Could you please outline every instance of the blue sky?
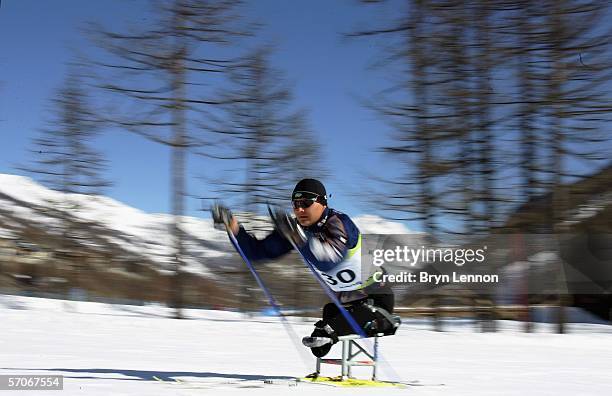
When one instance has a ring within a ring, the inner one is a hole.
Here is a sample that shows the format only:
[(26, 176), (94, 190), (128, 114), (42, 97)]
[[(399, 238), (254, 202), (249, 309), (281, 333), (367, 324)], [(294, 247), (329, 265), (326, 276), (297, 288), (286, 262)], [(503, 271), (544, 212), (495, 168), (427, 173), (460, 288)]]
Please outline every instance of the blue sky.
[[(373, 152), (386, 140), (387, 127), (370, 111), (363, 108), (356, 98), (369, 96), (385, 83), (382, 74), (368, 69), (379, 53), (377, 39), (345, 40), (342, 35), (368, 20), (369, 9), (361, 7), (353, 0), (322, 1), (318, 0), (303, 2), (293, 1), (259, 0), (247, 3), (244, 14), (248, 20), (264, 23), (257, 40), (275, 45), (274, 66), (283, 71), (295, 95), (295, 104), (308, 110), (310, 125), (323, 145), (331, 175), (324, 181), (333, 197), (332, 205), (352, 215), (368, 212), (357, 198), (365, 173), (384, 169), (381, 158)], [(97, 21), (112, 29), (146, 22), (147, 1), (87, 1), (65, 0), (46, 1), (26, 0), (3, 0), (0, 10), (0, 129), (3, 135), (0, 150), (0, 173), (20, 173), (13, 165), (27, 162), (30, 140), (49, 118), (49, 101), (65, 77), (67, 66), (77, 52), (87, 52), (91, 46), (79, 28), (89, 21)], [(114, 183), (107, 195), (148, 212), (169, 212), (169, 150), (138, 137), (112, 130), (96, 142), (110, 161), (109, 177)], [(189, 177), (189, 190), (195, 195), (206, 196), (205, 186), (194, 178)], [(189, 164), (190, 177), (200, 174), (206, 165), (192, 159)], [(188, 200), (187, 215), (202, 216), (198, 201)]]
[[(377, 149), (389, 142), (389, 127), (377, 116), (363, 106), (357, 98), (372, 98), (375, 93), (389, 86), (392, 73), (370, 67), (384, 52), (389, 43), (383, 38), (372, 37), (348, 40), (342, 35), (374, 22), (396, 17), (398, 1), (384, 6), (362, 6), (357, 0), (311, 1), (253, 0), (246, 2), (242, 14), (246, 20), (263, 24), (256, 41), (274, 45), (273, 66), (283, 71), (294, 93), (296, 108), (305, 108), (309, 113), (309, 122), (323, 148), (330, 176), (323, 180), (332, 196), (331, 205), (351, 215), (375, 212), (363, 202), (374, 195), (370, 189), (375, 188), (367, 179), (368, 174), (390, 176), (402, 167), (377, 153)], [(149, 23), (149, 0), (115, 0), (95, 1), (61, 0), (46, 1), (28, 0), (2, 0), (0, 13), (0, 173), (22, 174), (13, 166), (29, 162), (28, 148), (31, 140), (50, 117), (50, 100), (66, 76), (67, 66), (77, 53), (89, 53), (94, 49), (80, 30), (86, 22), (97, 21), (112, 30), (124, 31), (126, 26), (134, 27)], [(106, 194), (120, 201), (148, 212), (170, 212), (169, 149), (125, 132), (112, 130), (98, 139), (97, 146), (111, 162), (107, 177), (115, 184)], [(192, 155), (188, 162), (188, 191), (195, 196), (210, 196), (207, 186), (196, 179), (199, 174), (216, 174), (229, 165), (198, 161)], [(190, 198), (187, 202), (186, 214), (193, 216), (209, 216), (200, 211), (201, 203)], [(574, 170), (592, 173), (594, 169), (580, 169), (579, 164), (570, 164)], [(419, 224), (409, 222), (408, 227), (419, 230)], [(241, 54), (245, 47), (235, 49), (235, 55)]]

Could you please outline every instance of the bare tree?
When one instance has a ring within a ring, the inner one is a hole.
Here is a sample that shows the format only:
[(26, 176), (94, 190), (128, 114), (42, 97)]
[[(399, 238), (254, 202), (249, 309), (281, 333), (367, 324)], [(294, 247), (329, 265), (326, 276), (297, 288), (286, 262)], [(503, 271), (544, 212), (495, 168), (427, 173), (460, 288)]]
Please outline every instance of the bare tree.
[[(600, 144), (610, 140), (605, 125), (610, 109), (606, 82), (609, 78), (609, 29), (601, 22), (608, 4), (601, 1), (566, 1), (542, 4), (526, 1), (489, 1), (415, 0), (407, 3), (404, 14), (380, 27), (355, 32), (352, 36), (382, 36), (387, 38), (380, 67), (393, 65), (401, 79), (373, 106), (394, 129), (394, 143), (383, 150), (400, 161), (399, 177), (384, 181), (387, 198), (379, 207), (393, 219), (420, 220), (427, 231), (485, 232), (496, 226), (523, 201), (581, 175), (562, 164), (591, 163), (590, 167), (605, 158), (610, 148)], [(550, 209), (563, 213), (558, 201)], [(453, 228), (441, 227), (441, 223), (450, 224)], [(381, 0), (363, 3), (385, 3)], [(589, 62), (582, 62), (588, 53)]]
[(31, 174), (48, 187), (64, 193), (87, 194), (98, 194), (111, 184), (103, 175), (106, 165), (106, 161), (100, 152), (95, 149), (93, 140), (100, 131), (100, 126), (93, 114), (88, 95), (83, 87), (82, 78), (75, 73), (71, 73), (66, 79), (63, 85), (52, 100), (53, 108), (53, 115), (48, 124), (32, 142), (31, 152), (32, 164), (18, 167)]
[[(552, 0), (543, 2), (495, 0), (491, 1), (412, 0), (397, 21), (355, 34), (385, 36), (391, 44), (383, 49), (389, 54), (381, 65), (402, 65), (400, 75), (412, 84), (391, 87), (397, 94), (376, 107), (394, 129), (394, 142), (384, 151), (400, 158), (405, 179), (385, 180), (392, 188), (381, 208), (405, 219), (402, 213), (410, 212), (422, 221), (425, 231), (436, 232), (442, 223), (451, 224), (451, 232), (491, 232), (523, 204), (538, 197), (545, 205), (519, 224), (529, 231), (543, 230), (558, 233), (571, 229), (571, 222), (566, 221), (569, 210), (586, 199), (577, 197), (581, 190), (567, 188), (565, 184), (581, 177), (610, 157), (610, 48), (610, 29), (605, 20), (610, 11), (610, 2), (597, 0)], [(559, 266), (560, 330), (567, 291)], [(362, 3), (384, 3), (376, 0)]]
[[(564, 220), (572, 204), (567, 188), (560, 188), (571, 176), (569, 162), (576, 159), (589, 160), (605, 160), (609, 158), (605, 151), (593, 146), (610, 140), (610, 132), (605, 130), (605, 123), (609, 121), (610, 103), (606, 88), (610, 76), (609, 67), (609, 28), (601, 32), (596, 29), (605, 19), (605, 3), (600, 1), (584, 1), (562, 0), (547, 2), (550, 12), (545, 21), (546, 34), (543, 39), (548, 46), (544, 56), (545, 68), (544, 76), (545, 92), (544, 101), (548, 123), (545, 132), (547, 136), (546, 146), (549, 160), (548, 168), (550, 173), (549, 180), (551, 201), (548, 210), (547, 222), (551, 232), (559, 233), (568, 231), (567, 224)], [(564, 333), (564, 307), (567, 303), (568, 292), (561, 262), (559, 262), (558, 281), (559, 305), (558, 332)], [(587, 67), (582, 60), (582, 53), (590, 54)], [(576, 59), (577, 52), (580, 60)]]
[(271, 48), (258, 48), (243, 58), (230, 74), (232, 86), (223, 93), (225, 115), (218, 120), (217, 132), (224, 142), (219, 153), (211, 156), (218, 159), (232, 160), (232, 169), (237, 169), (236, 162), (244, 167), (243, 177), (226, 179), (218, 178), (213, 181), (219, 193), (231, 193), (243, 200), (245, 211), (256, 214), (261, 212), (262, 205), (268, 202), (280, 204), (287, 201), (290, 191), (297, 179), (307, 176), (321, 177), (323, 173), (320, 145), (307, 124), (306, 113), (302, 110), (294, 110), (292, 103), (292, 95), (280, 72), (273, 67), (270, 62)]
[(171, 166), (172, 189), (171, 193), (175, 254), (172, 258), (175, 272), (173, 292), (171, 303), (176, 309), (176, 316), (181, 318), (182, 294), (182, 271), (184, 251), (181, 218), (184, 212), (186, 190), (185, 171), (188, 149), (207, 145), (202, 131), (206, 128), (210, 105), (219, 104), (219, 99), (206, 97), (213, 94), (204, 88), (213, 84), (208, 77), (224, 73), (232, 60), (217, 57), (219, 45), (231, 44), (236, 38), (248, 34), (237, 25), (240, 21), (237, 12), (240, 0), (173, 0), (154, 2), (153, 14), (158, 19), (139, 29), (132, 29), (126, 33), (112, 32), (98, 26), (93, 29), (95, 42), (106, 51), (106, 60), (94, 62), (104, 74), (98, 77), (98, 85), (121, 104), (106, 114), (106, 121), (170, 148), (172, 152)]
[[(388, 218), (397, 220), (420, 221), (425, 232), (436, 233), (441, 231), (440, 219), (443, 214), (460, 210), (449, 203), (444, 196), (444, 190), (453, 191), (448, 195), (456, 194), (460, 186), (448, 186), (444, 180), (451, 170), (459, 168), (455, 163), (444, 156), (449, 153), (439, 149), (445, 144), (453, 150), (460, 146), (448, 144), (451, 140), (456, 139), (461, 132), (457, 123), (445, 121), (458, 119), (446, 98), (441, 98), (441, 93), (459, 88), (449, 88), (448, 61), (443, 54), (437, 52), (442, 43), (449, 39), (448, 25), (440, 24), (440, 15), (435, 10), (437, 3), (423, 0), (416, 0), (409, 3), (398, 18), (386, 25), (355, 32), (351, 36), (363, 37), (372, 35), (386, 37), (391, 44), (385, 48), (384, 57), (377, 66), (382, 67), (392, 64), (399, 65), (400, 69), (397, 80), (370, 106), (386, 120), (393, 130), (394, 143), (381, 149), (402, 166), (392, 179), (375, 178), (383, 184), (385, 199), (377, 199), (377, 205)], [(383, 1), (364, 1), (364, 3), (382, 3)]]
[(50, 212), (58, 219), (51, 231), (59, 236), (60, 244), (55, 247), (54, 255), (58, 257), (71, 257), (71, 263), (75, 269), (78, 281), (83, 268), (80, 258), (83, 247), (87, 245), (100, 247), (99, 241), (95, 241), (87, 231), (87, 225), (76, 220), (81, 206), (79, 200), (71, 198), (71, 194), (99, 194), (112, 184), (104, 177), (107, 161), (95, 147), (94, 139), (102, 130), (92, 111), (93, 105), (83, 86), (83, 78), (73, 66), (65, 81), (52, 99), (52, 114), (47, 126), (33, 140), (30, 150), (32, 163), (17, 167), (31, 174), (48, 187), (63, 193), (60, 200), (49, 200)]

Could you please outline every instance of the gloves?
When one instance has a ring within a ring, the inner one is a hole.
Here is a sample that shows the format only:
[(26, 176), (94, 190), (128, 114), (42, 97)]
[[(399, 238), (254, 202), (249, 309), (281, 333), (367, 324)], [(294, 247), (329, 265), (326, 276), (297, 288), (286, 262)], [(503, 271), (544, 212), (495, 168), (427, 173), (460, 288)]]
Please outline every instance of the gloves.
[(211, 212), (214, 224), (214, 228), (225, 231), (227, 226), (228, 228), (232, 221), (233, 217), (231, 211), (226, 207), (220, 204), (216, 203), (211, 207)]
[(307, 241), (306, 234), (295, 218), (286, 212), (278, 209), (269, 208), (269, 212), (278, 232), (290, 241), (294, 243), (296, 246), (301, 247), (305, 245)]

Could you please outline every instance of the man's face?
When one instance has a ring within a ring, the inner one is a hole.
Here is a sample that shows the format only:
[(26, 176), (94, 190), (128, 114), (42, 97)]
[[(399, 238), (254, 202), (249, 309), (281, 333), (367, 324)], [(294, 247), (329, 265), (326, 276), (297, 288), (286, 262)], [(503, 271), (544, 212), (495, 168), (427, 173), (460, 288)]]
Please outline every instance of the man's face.
[(316, 223), (317, 220), (321, 217), (326, 206), (325, 206), (318, 202), (313, 202), (310, 206), (305, 208), (301, 207), (296, 208), (294, 204), (294, 212), (300, 225), (306, 227)]

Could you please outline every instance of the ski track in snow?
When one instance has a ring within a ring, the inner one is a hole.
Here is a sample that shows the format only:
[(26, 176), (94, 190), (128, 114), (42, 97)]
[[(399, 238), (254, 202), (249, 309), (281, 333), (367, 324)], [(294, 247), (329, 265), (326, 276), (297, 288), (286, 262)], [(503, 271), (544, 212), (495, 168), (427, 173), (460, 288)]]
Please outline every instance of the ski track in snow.
[[(559, 335), (551, 333), (550, 325), (538, 325), (538, 333), (526, 334), (520, 332), (520, 322), (499, 322), (502, 331), (498, 333), (476, 333), (468, 321), (458, 321), (448, 324), (449, 332), (432, 332), (427, 323), (417, 320), (406, 321), (396, 336), (381, 339), (381, 350), (386, 363), (391, 364), (403, 380), (415, 384), (405, 389), (375, 388), (338, 388), (314, 384), (296, 383), (290, 379), (314, 371), (314, 361), (306, 368), (277, 318), (258, 316), (248, 319), (240, 313), (202, 310), (185, 310), (189, 320), (169, 319), (173, 311), (161, 306), (126, 306), (0, 295), (0, 316), (2, 320), (2, 336), (0, 340), (0, 375), (26, 374), (65, 375), (63, 395), (252, 395), (391, 394), (472, 396), (487, 395), (612, 395), (610, 371), (612, 363), (612, 328), (605, 325), (569, 324), (571, 334)], [(314, 320), (291, 319), (291, 323), (299, 335), (309, 334)], [(323, 375), (339, 375), (339, 366), (323, 366)], [(356, 377), (367, 378), (370, 370), (354, 367)], [(380, 379), (393, 379), (383, 364), (379, 370)], [(22, 391), (18, 394), (54, 394), (45, 392)], [(336, 346), (331, 353), (340, 353)]]

